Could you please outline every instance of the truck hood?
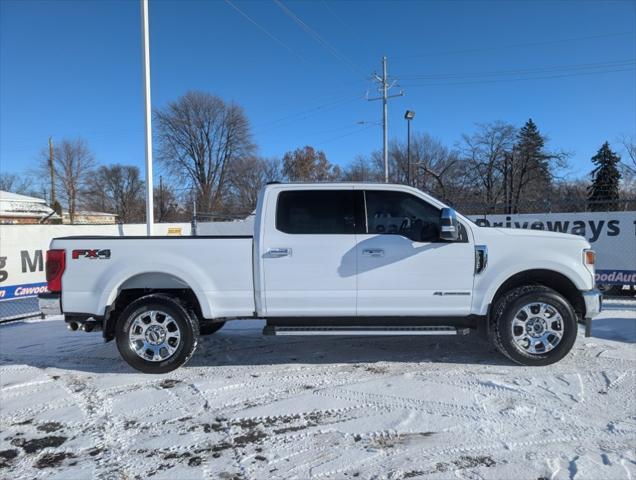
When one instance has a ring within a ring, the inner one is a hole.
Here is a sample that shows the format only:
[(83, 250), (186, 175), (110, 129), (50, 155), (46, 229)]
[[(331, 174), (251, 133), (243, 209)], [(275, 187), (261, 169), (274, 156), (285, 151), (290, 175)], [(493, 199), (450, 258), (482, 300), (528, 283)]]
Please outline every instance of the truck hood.
[(585, 238), (578, 235), (570, 234), (566, 233), (541, 230), (524, 229), (506, 228), (494, 228), (492, 229), (509, 236), (531, 238), (531, 237), (549, 239), (560, 239), (573, 241), (586, 242)]

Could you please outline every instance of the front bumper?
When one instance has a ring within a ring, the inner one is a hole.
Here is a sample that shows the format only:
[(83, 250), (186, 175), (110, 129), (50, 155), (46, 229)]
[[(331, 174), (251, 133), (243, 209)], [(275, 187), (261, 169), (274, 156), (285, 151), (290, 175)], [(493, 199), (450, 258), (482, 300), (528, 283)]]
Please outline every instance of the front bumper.
[(591, 336), (592, 319), (598, 315), (599, 315), (602, 309), (602, 295), (600, 291), (596, 289), (582, 292), (585, 305), (585, 312), (584, 316), (585, 324), (585, 336), (587, 337)]
[(61, 301), (59, 293), (55, 293), (47, 292), (38, 295), (38, 300), (40, 312), (44, 315), (62, 315), (61, 306)]

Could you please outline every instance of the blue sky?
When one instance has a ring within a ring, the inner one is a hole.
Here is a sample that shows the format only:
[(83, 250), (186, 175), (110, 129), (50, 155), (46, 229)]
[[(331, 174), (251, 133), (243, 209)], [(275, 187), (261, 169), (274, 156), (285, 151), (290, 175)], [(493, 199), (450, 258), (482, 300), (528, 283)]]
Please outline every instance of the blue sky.
[[(356, 122), (381, 120), (381, 103), (365, 101), (365, 93), (376, 94), (370, 73), (380, 70), (381, 55), (389, 57), (389, 73), (405, 89), (405, 96), (390, 101), (389, 136), (403, 138), (406, 133), (404, 110), (415, 109), (414, 131), (425, 131), (451, 145), (478, 122), (504, 120), (520, 126), (530, 116), (551, 140), (548, 146), (572, 152), (570, 175), (579, 177), (592, 169), (589, 159), (606, 139), (613, 143), (621, 134), (636, 135), (636, 1), (451, 1), (443, 2), (283, 1), (283, 5), (312, 29), (307, 32), (273, 1), (232, 1), (251, 21), (225, 1), (150, 1), (150, 16), (153, 106), (161, 106), (191, 89), (204, 90), (241, 104), (249, 117), (260, 154), (271, 157), (308, 144), (324, 150), (331, 161), (344, 165), (356, 156), (381, 148), (381, 126)], [(21, 172), (33, 167), (39, 151), (46, 146), (48, 138), (85, 137), (100, 163), (144, 164), (140, 14), (138, 1), (4, 1), (0, 2), (0, 171)]]

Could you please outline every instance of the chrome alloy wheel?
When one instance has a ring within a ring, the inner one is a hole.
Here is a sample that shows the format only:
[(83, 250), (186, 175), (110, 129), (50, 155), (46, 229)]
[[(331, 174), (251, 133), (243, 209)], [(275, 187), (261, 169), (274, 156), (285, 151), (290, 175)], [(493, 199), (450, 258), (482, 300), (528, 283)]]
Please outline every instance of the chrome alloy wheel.
[(174, 354), (180, 344), (181, 338), (181, 333), (178, 325), (174, 319), (165, 312), (153, 310), (145, 312), (137, 316), (132, 323), (129, 332), (129, 337), (131, 349), (140, 357), (145, 360), (156, 362), (165, 360)]
[(531, 354), (542, 354), (553, 350), (560, 342), (563, 336), (563, 320), (556, 308), (551, 305), (540, 302), (533, 302), (522, 307), (515, 315), (512, 322), (512, 334), (514, 341), (519, 348), (524, 351)]

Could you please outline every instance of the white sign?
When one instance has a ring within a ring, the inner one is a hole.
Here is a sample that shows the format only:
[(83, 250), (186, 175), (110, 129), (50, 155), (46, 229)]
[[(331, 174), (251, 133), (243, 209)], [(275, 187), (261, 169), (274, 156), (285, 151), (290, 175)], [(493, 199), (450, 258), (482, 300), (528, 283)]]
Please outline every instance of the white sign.
[[(56, 237), (79, 235), (107, 235), (112, 236), (145, 235), (145, 225), (114, 225), (0, 225), (0, 300), (4, 300), (37, 295), (46, 291), (45, 264), (46, 252), (52, 239)], [(157, 224), (154, 231), (158, 235), (167, 235), (169, 228), (178, 228), (190, 233), (190, 224)]]
[[(46, 253), (52, 239), (57, 237), (94, 235), (113, 236), (146, 236), (146, 224), (113, 224), (111, 225), (0, 225), (0, 301), (16, 298), (34, 296), (46, 291), (45, 260)], [(243, 221), (219, 222), (206, 222), (198, 224), (198, 235), (251, 235), (253, 231), (253, 223), (250, 219)], [(154, 225), (154, 236), (176, 235), (191, 236), (191, 223), (160, 223)]]
[(586, 238), (597, 253), (596, 280), (598, 284), (636, 285), (636, 212), (583, 212), (577, 213), (523, 214), (476, 216), (469, 216), (472, 220), (480, 226), (545, 230), (580, 235)]

